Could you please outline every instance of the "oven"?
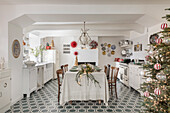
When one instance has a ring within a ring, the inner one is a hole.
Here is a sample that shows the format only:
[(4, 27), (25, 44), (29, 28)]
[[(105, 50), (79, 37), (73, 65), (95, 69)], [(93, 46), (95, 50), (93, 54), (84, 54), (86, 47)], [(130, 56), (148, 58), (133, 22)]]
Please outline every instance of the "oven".
[(120, 63), (119, 68), (120, 68), (119, 73), (120, 78), (119, 76), (119, 78), (121, 82), (127, 86), (129, 86), (129, 71), (128, 73), (129, 69), (128, 64), (124, 63)]

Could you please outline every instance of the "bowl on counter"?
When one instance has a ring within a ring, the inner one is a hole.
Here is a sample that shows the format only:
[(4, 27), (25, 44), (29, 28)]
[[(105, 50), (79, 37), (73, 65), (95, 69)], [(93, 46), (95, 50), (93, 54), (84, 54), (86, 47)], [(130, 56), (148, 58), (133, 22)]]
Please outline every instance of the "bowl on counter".
[(36, 62), (32, 61), (27, 61), (23, 63), (28, 67), (30, 67), (35, 66)]

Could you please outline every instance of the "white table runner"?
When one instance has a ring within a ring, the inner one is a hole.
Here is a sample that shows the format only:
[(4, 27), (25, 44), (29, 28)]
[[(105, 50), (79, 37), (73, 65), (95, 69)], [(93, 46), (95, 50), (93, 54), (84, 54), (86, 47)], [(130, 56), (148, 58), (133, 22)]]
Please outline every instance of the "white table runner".
[(105, 73), (103, 71), (99, 72), (94, 72), (92, 73), (97, 81), (98, 81), (101, 87), (96, 83), (96, 86), (94, 83), (93, 84), (89, 78), (89, 83), (86, 76), (83, 76), (81, 81), (81, 85), (83, 86), (78, 85), (75, 79), (77, 72), (69, 72), (69, 71), (65, 74), (61, 89), (60, 102), (61, 105), (63, 105), (67, 102), (73, 100), (103, 100), (106, 105), (108, 105), (109, 96), (109, 92), (107, 79)]

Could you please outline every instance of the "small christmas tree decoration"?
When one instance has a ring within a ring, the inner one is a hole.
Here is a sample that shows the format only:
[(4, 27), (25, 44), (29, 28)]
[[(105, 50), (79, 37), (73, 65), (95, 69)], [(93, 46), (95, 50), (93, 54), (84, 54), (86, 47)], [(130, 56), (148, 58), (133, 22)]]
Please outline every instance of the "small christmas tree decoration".
[(161, 44), (162, 43), (162, 39), (160, 38), (159, 37), (156, 41), (157, 44)]
[(156, 76), (157, 79), (160, 80), (166, 80), (166, 76), (162, 71), (160, 74), (159, 72)]
[(161, 69), (161, 64), (157, 63), (154, 65), (154, 69), (159, 70)]
[(156, 95), (160, 95), (161, 94), (161, 90), (158, 88), (157, 87), (154, 91), (154, 92)]
[(150, 95), (151, 94), (147, 91), (145, 91), (144, 94), (145, 97), (149, 97)]

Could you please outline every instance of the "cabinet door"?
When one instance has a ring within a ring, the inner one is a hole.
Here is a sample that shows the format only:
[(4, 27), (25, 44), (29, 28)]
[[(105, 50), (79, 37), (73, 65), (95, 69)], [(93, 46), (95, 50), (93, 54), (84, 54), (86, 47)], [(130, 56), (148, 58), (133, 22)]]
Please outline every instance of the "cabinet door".
[(10, 103), (10, 97), (11, 91), (10, 93), (11, 89), (11, 86), (10, 77), (5, 78), (1, 79), (0, 80), (0, 109)]
[(33, 91), (36, 90), (37, 84), (37, 70), (38, 69), (34, 68), (30, 70), (30, 74), (29, 83), (29, 89), (31, 93)]

